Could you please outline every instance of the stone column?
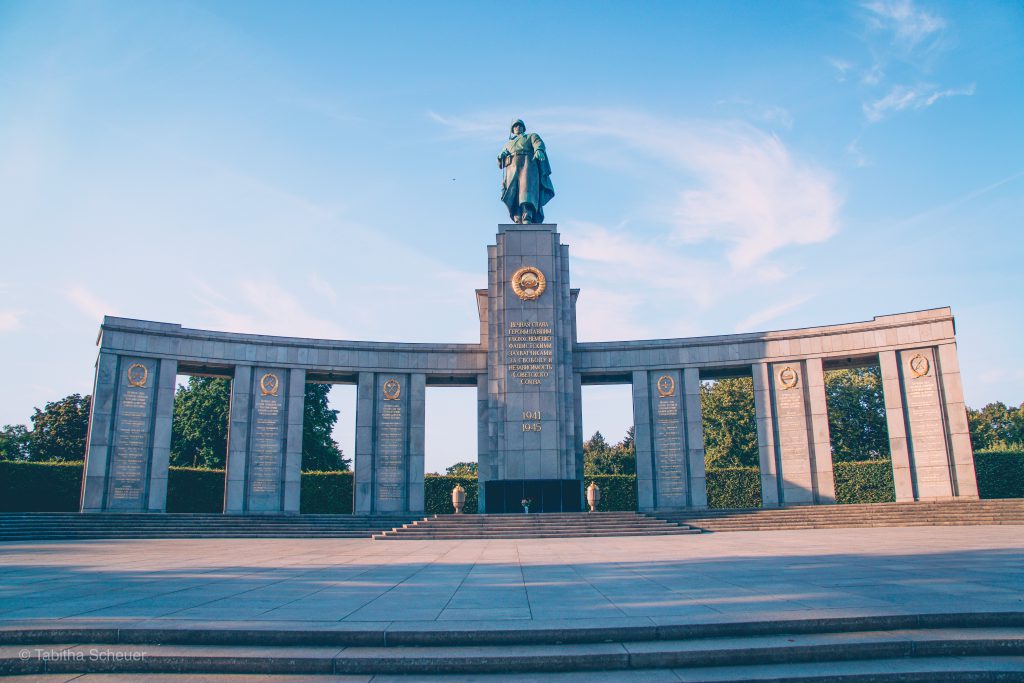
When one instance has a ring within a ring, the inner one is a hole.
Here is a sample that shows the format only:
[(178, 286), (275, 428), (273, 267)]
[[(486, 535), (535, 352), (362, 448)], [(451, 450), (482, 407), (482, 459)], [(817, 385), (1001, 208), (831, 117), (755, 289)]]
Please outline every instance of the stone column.
[(879, 361), (882, 381), (891, 459), (893, 470), (895, 497), (896, 502), (909, 502), (915, 500), (915, 496), (910, 455), (906, 431), (906, 420), (904, 412), (899, 364), (895, 350), (879, 352)]
[(298, 511), (301, 461), (302, 419), (304, 403), (305, 371), (257, 366), (236, 366), (232, 384), (228, 452), (226, 468), (225, 512), (240, 514), (267, 514)]
[(111, 446), (113, 418), (118, 375), (118, 357), (114, 354), (101, 351), (97, 358), (90, 414), (80, 507), (82, 512), (98, 512), (104, 510), (104, 504), (107, 474)]
[(486, 482), (494, 478), (495, 474), (492, 469), (492, 459), (487, 455), (490, 442), (489, 429), (493, 423), (489, 419), (487, 375), (478, 375), (477, 380), (477, 408), (478, 450), (478, 509), (482, 514), (486, 508)]
[(814, 502), (818, 504), (835, 504), (835, 489), (830, 432), (822, 358), (812, 358), (803, 361), (806, 377), (807, 412), (810, 424), (812, 472), (815, 498)]
[(379, 373), (360, 373), (357, 403), (356, 466), (356, 512), (362, 514), (420, 513), (424, 508), (424, 489), (423, 480), (424, 458), (425, 374)]
[(954, 495), (964, 498), (978, 498), (978, 490), (973, 455), (963, 394), (961, 377), (955, 344), (943, 344), (938, 347), (938, 363), (948, 430), (948, 443), (953, 463), (954, 485)]
[(403, 512), (416, 513), (423, 513), (425, 508), (424, 471), (425, 473), (425, 373), (412, 373), (410, 377), (410, 396), (409, 407), (410, 413), (408, 433), (406, 470), (406, 506)]
[(638, 506), (641, 510), (699, 508), (707, 507), (702, 426), (699, 400), (699, 372), (695, 369), (633, 372), (634, 423), (637, 467)]
[(700, 383), (699, 368), (685, 368), (683, 372), (683, 387), (688, 473), (688, 507), (699, 509), (707, 508), (707, 496), (704, 441), (700, 395)]
[(687, 507), (688, 487), (686, 441), (683, 407), (681, 372), (673, 371), (651, 371), (648, 376), (649, 395), (651, 399), (652, 440), (655, 471), (655, 507), (661, 509), (683, 508)]
[(356, 514), (371, 514), (373, 510), (374, 466), (374, 423), (376, 375), (371, 372), (360, 372), (358, 378), (357, 393), (354, 468), (355, 481), (354, 506)]
[(101, 352), (98, 360), (88, 440), (81, 506), (83, 511), (157, 512), (166, 510), (166, 487), (170, 440), (170, 419), (172, 415), (176, 362), (172, 360), (124, 356)]
[(148, 504), (148, 512), (166, 512), (169, 458), (172, 435), (173, 412), (177, 373), (177, 360), (161, 359), (159, 363), (159, 377), (156, 389), (156, 401), (153, 430), (153, 435)]
[(655, 477), (653, 435), (649, 392), (648, 373), (644, 371), (633, 371), (632, 390), (634, 421), (634, 437), (636, 457), (638, 504), (639, 511), (655, 510)]
[(776, 449), (772, 393), (771, 388), (771, 378), (768, 363), (756, 363), (752, 365), (752, 374), (758, 443), (762, 507), (778, 507), (780, 503), (778, 468), (776, 457)]
[[(834, 502), (834, 485), (832, 481), (830, 447), (824, 400), (823, 378), (819, 358), (812, 386), (807, 370), (808, 361), (792, 361), (769, 364), (775, 447), (780, 487), (780, 505), (814, 504), (822, 500), (819, 489), (819, 474), (825, 486), (825, 502)], [(822, 446), (828, 454), (828, 463), (817, 464), (815, 456), (815, 437), (812, 432), (812, 394), (821, 403), (816, 409), (822, 412), (818, 421), (825, 421), (818, 438), (824, 438)]]
[(240, 365), (235, 367), (231, 387), (228, 433), (228, 443), (226, 463), (224, 507), (224, 513), (245, 513), (245, 486), (251, 405), (252, 380), (253, 366)]
[(289, 377), (287, 412), (287, 430), (283, 477), (283, 512), (296, 514), (300, 513), (301, 495), (301, 472), (303, 448), (304, 414), (304, 402), (306, 383), (306, 371), (302, 369), (292, 369), (288, 371)]
[(945, 409), (937, 376), (938, 369), (933, 348), (921, 348), (897, 351), (904, 404), (912, 476), (916, 500), (944, 499), (954, 496), (952, 469), (948, 447), (945, 420)]

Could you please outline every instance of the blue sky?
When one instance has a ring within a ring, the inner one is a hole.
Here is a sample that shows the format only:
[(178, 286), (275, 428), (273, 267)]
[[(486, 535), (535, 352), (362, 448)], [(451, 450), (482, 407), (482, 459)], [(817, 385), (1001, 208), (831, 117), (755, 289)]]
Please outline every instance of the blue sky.
[[(179, 323), (189, 327), (327, 338), (472, 342), (478, 330), (473, 290), (486, 285), (486, 250), (504, 216), (495, 158), (512, 119), (520, 117), (547, 142), (557, 194), (545, 211), (570, 246), (581, 340), (693, 336), (846, 322), (949, 304), (955, 313), (968, 404), (1024, 402), (1022, 232), (1024, 201), (1024, 7), (1018, 2), (761, 2), (543, 3), (13, 2), (0, 2), (0, 223), (5, 267), (0, 272), (0, 347), (8, 361), (0, 404), (0, 423), (26, 422), (35, 405), (90, 388), (97, 327), (104, 313)], [(428, 470), (475, 454), (472, 392), (437, 389), (428, 396)], [(627, 388), (587, 391), (584, 428), (618, 439), (631, 420)], [(334, 396), (343, 413), (339, 438), (350, 453), (351, 391), (340, 387)]]

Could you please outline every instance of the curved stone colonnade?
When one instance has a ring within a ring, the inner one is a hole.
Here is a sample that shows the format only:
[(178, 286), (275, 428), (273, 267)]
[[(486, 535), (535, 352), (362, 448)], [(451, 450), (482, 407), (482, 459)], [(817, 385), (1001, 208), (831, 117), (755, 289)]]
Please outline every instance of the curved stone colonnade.
[[(232, 379), (225, 512), (245, 514), (299, 512), (304, 384), (311, 381), (357, 383), (355, 469), (357, 514), (423, 511), (425, 386), (432, 385), (477, 386), (481, 495), (487, 478), (489, 444), (487, 313), (482, 301), (482, 344), (425, 344), (331, 341), (192, 330), (179, 325), (106, 317), (101, 328), (81, 506), (83, 511), (165, 511), (175, 380), (177, 373), (223, 376)], [(866, 322), (774, 332), (683, 339), (572, 344), (575, 452), (569, 455), (582, 469), (581, 384), (632, 383), (640, 509), (702, 508), (707, 506), (699, 393), (701, 379), (751, 374), (754, 386), (764, 506), (835, 502), (824, 377), (827, 369), (877, 363), (881, 366), (897, 501), (978, 497), (950, 309), (882, 316)]]
[[(870, 365), (880, 365), (897, 502), (978, 496), (956, 347), (954, 320), (949, 307), (879, 317), (866, 322), (771, 332), (666, 340), (589, 343), (577, 345), (573, 364), (583, 384), (626, 380), (632, 383), (640, 509), (707, 507), (699, 385), (701, 380), (742, 375), (753, 376), (763, 506), (834, 503), (835, 497), (824, 375), (827, 370)], [(667, 376), (669, 383), (682, 387), (678, 403), (657, 386)]]

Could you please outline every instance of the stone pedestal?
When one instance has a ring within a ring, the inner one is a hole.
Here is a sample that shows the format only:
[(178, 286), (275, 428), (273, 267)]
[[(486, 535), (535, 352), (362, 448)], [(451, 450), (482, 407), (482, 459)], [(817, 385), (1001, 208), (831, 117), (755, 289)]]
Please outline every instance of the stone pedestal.
[(101, 352), (97, 362), (81, 503), (81, 511), (160, 512), (166, 509), (167, 477), (177, 362), (173, 360), (115, 355)]
[(574, 340), (573, 292), (569, 288), (568, 248), (560, 244), (555, 225), (501, 225), (495, 245), (489, 248), (489, 276), (486, 314), (488, 359), (487, 398), (487, 447), (479, 453), (479, 468), (486, 509), (491, 512), (514, 512), (523, 496), (533, 499), (532, 511), (578, 510), (582, 508), (582, 459), (576, 456), (575, 385), (572, 369), (572, 351)]

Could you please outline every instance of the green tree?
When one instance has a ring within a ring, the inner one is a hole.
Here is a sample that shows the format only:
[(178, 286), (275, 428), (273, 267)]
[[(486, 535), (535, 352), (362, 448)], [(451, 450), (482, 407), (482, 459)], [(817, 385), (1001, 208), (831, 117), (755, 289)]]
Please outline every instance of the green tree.
[(31, 459), (37, 461), (84, 461), (91, 397), (72, 394), (58, 401), (47, 403), (43, 409), (36, 408), (31, 420), (33, 426), (29, 439), (29, 448)]
[(754, 467), (759, 466), (759, 460), (752, 378), (740, 377), (701, 383), (700, 391), (706, 466), (716, 468), (741, 466)]
[(610, 445), (602, 434), (598, 431), (588, 440), (584, 444), (584, 475), (591, 476), (605, 474), (636, 474), (635, 450), (633, 444), (633, 428), (631, 427), (623, 441), (614, 446)]
[(474, 462), (458, 462), (446, 468), (446, 475), (451, 476), (476, 477), (478, 476), (478, 463)]
[(627, 453), (635, 457), (635, 426), (631, 425), (628, 429), (622, 441), (616, 446), (625, 453)]
[(349, 471), (351, 460), (344, 457), (342, 450), (332, 436), (334, 428), (338, 421), (339, 411), (329, 408), (328, 395), (332, 385), (319, 383), (306, 383), (305, 394), (303, 428), (303, 444), (302, 471)]
[(179, 385), (174, 399), (170, 464), (175, 466), (223, 469), (226, 461), (231, 380), (221, 378), (190, 376), (187, 385)]
[(23, 424), (16, 425), (4, 425), (0, 432), (0, 460), (27, 460), (31, 458), (30, 446), (31, 434)]
[(1004, 446), (1024, 446), (1024, 402), (1017, 408), (1007, 406), (1001, 402), (994, 402), (986, 405), (981, 410), (967, 409), (968, 420), (972, 444), (975, 450), (980, 450)]
[(890, 458), (889, 444), (884, 397), (879, 366), (864, 367), (825, 372), (825, 384), (833, 460), (840, 462), (883, 459)]

